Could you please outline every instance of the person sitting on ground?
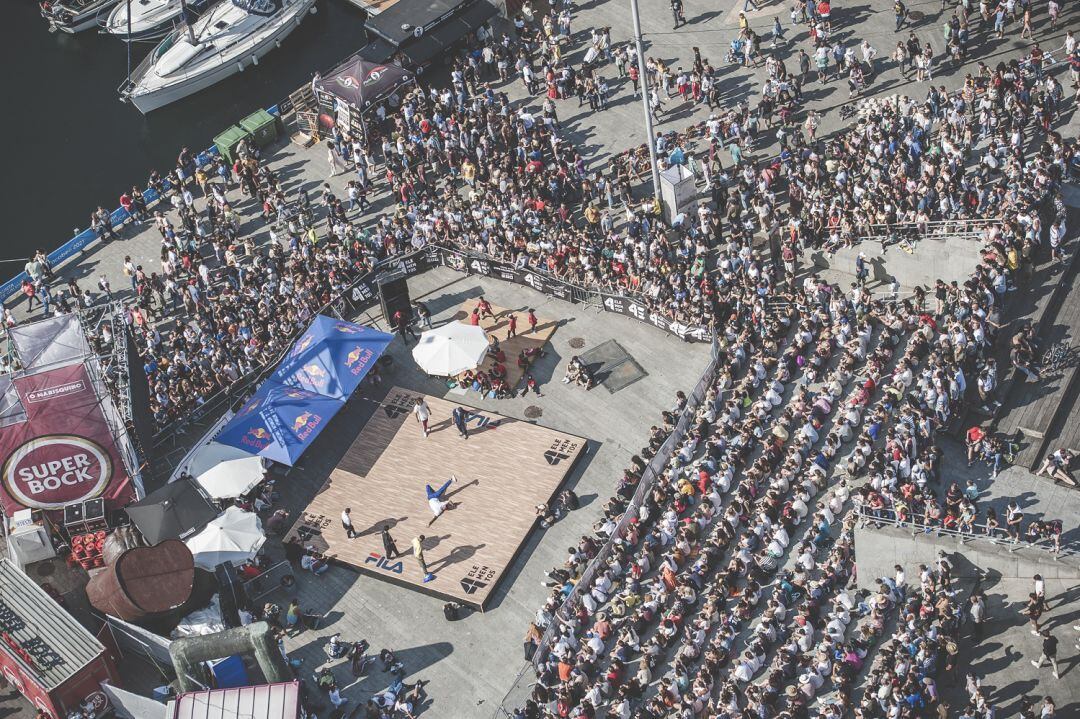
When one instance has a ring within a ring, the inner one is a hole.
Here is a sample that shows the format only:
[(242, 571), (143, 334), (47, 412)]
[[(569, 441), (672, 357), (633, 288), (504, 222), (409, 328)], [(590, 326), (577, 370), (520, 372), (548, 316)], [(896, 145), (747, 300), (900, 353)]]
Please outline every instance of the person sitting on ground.
[(535, 506), (536, 515), (540, 520), (540, 527), (547, 528), (553, 525), (558, 519), (555, 509), (550, 503), (542, 503)]
[(592, 372), (586, 364), (582, 363), (580, 371), (576, 380), (577, 385), (586, 389), (589, 390), (595, 385), (595, 378)]
[(300, 560), (301, 567), (309, 571), (318, 576), (328, 571), (329, 566), (325, 559), (315, 550), (313, 546), (309, 545)]
[(339, 659), (345, 657), (349, 652), (352, 645), (349, 643), (341, 641), (340, 634), (335, 634), (330, 637), (329, 643), (324, 648), (327, 657), (331, 659)]
[(584, 364), (580, 360), (578, 356), (573, 356), (569, 362), (562, 382), (566, 384), (573, 382), (576, 383), (584, 368)]
[(1069, 450), (1064, 448), (1060, 448), (1047, 457), (1036, 473), (1036, 475), (1040, 475), (1045, 474), (1056, 482), (1063, 482), (1075, 487), (1078, 486), (1076, 482), (1071, 475), (1070, 470), (1070, 465), (1074, 458), (1073, 453)]

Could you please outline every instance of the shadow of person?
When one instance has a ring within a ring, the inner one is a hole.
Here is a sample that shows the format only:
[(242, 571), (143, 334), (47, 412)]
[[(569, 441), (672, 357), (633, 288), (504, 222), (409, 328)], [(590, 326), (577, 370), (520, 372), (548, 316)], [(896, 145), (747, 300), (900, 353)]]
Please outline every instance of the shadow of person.
[(357, 538), (379, 533), (384, 526), (392, 530), (397, 524), (408, 519), (408, 515), (397, 518), (391, 517), (374, 522), (371, 526), (356, 534)]
[(448, 500), (463, 491), (470, 486), (475, 485), (479, 486), (479, 479), (475, 479), (467, 483), (463, 484), (449, 492), (445, 494), (444, 499)]
[(454, 564), (462, 562), (474, 556), (477, 551), (485, 547), (485, 544), (477, 545), (463, 545), (453, 548), (446, 556), (432, 562), (428, 565), (430, 570), (433, 572), (442, 570)]

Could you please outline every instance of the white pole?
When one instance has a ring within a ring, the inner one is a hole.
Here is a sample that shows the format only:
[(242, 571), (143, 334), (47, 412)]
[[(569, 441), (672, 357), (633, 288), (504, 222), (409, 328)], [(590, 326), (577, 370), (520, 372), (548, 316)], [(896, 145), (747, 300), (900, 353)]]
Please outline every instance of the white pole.
[(647, 145), (649, 153), (654, 199), (658, 200), (660, 196), (660, 181), (656, 151), (650, 103), (650, 90), (643, 48), (638, 5), (638, 0), (631, 0), (631, 8), (639, 76), (647, 139)]

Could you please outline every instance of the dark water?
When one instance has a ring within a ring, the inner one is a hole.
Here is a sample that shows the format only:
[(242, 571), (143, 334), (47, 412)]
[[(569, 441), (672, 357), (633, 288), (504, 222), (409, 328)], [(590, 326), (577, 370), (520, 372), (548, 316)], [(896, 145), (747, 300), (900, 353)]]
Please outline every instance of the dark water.
[[(0, 104), (0, 153), (4, 160), (0, 212), (3, 218), (1, 259), (24, 256), (41, 246), (49, 252), (72, 236), (73, 227), (86, 228), (90, 214), (99, 204), (113, 210), (122, 191), (136, 183), (142, 186), (151, 169), (171, 169), (182, 146), (203, 150), (219, 132), (259, 108), (274, 104), (311, 78), (313, 71), (324, 71), (364, 44), (363, 13), (343, 0), (316, 0), (317, 14), (311, 15), (256, 67), (144, 117), (134, 107), (119, 101), (116, 90), (127, 73), (127, 45), (117, 38), (89, 30), (76, 35), (50, 34), (34, 0), (5, 0), (0, 25), (4, 99)], [(153, 46), (152, 42), (136, 42), (132, 48), (132, 68)], [(0, 264), (0, 282), (22, 269), (22, 264)]]

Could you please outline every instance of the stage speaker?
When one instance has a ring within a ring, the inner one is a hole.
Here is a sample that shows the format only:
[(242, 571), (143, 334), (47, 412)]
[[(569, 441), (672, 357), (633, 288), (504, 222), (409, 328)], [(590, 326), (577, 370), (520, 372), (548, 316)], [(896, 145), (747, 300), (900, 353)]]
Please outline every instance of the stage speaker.
[(406, 275), (401, 272), (389, 272), (380, 276), (377, 280), (380, 305), (385, 319), (392, 332), (397, 329), (393, 322), (393, 317), (395, 313), (400, 311), (405, 318), (410, 319), (412, 311)]
[(232, 562), (228, 561), (215, 566), (215, 576), (219, 589), (219, 599), (223, 622), (227, 628), (238, 627), (240, 623), (238, 611), (246, 602), (243, 585), (239, 581)]
[(86, 525), (84, 515), (84, 507), (83, 503), (68, 504), (64, 508), (64, 525), (68, 532), (73, 535), (82, 533), (86, 531)]

